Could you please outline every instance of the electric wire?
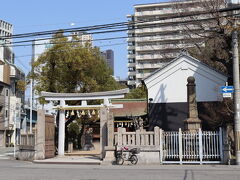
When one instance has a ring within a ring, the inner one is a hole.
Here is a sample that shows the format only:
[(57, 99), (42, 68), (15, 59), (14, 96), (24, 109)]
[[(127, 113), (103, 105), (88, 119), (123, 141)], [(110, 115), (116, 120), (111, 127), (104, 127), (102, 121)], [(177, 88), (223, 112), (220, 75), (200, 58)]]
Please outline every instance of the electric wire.
[[(116, 23), (106, 24), (90, 26), (73, 28), (62, 29), (62, 31), (67, 32), (85, 31), (89, 31), (94, 30), (108, 28), (120, 26), (131, 26), (132, 24), (135, 25), (141, 23), (151, 22), (152, 20), (151, 21), (147, 20), (143, 21), (143, 20), (141, 21), (131, 21)], [(37, 32), (27, 33), (17, 34), (9, 36), (0, 36), (1, 39), (23, 38), (26, 37), (32, 37), (50, 34), (54, 34), (58, 32), (59, 32), (59, 28), (58, 30), (54, 30)], [(175, 15), (171, 15), (167, 17), (160, 17), (159, 16), (158, 21), (161, 20), (171, 19), (187, 17), (199, 15), (208, 14), (210, 13), (207, 11), (202, 11), (200, 12), (192, 12), (180, 15), (179, 14)], [(240, 6), (236, 6), (236, 7), (225, 8), (223, 9), (217, 10), (213, 13), (217, 13), (217, 12), (221, 13), (230, 11), (239, 10), (240, 8)], [(233, 16), (232, 14), (231, 16)]]

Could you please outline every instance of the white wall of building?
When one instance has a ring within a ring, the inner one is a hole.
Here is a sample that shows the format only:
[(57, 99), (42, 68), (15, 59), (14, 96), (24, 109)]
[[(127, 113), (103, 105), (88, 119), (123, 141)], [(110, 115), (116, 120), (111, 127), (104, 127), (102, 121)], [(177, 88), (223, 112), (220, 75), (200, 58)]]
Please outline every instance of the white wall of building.
[(187, 102), (187, 78), (192, 75), (195, 79), (197, 99), (198, 102), (218, 101), (222, 100), (222, 95), (220, 92), (220, 86), (224, 86), (226, 81), (227, 81), (227, 77), (222, 74), (215, 71), (204, 64), (189, 57), (183, 56), (178, 58), (173, 62), (164, 68), (156, 72), (151, 76), (145, 79), (144, 81), (147, 87), (148, 91), (148, 97), (153, 99), (152, 103), (166, 103)]

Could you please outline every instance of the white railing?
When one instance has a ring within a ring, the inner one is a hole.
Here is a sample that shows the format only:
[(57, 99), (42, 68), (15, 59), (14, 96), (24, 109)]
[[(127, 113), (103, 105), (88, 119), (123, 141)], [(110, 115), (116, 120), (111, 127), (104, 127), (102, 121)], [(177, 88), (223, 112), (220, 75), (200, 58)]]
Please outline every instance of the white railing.
[(223, 158), (222, 143), (222, 132), (221, 127), (219, 131), (202, 131), (200, 128), (199, 131), (181, 131), (181, 129), (177, 132), (178, 131), (172, 132), (163, 132), (163, 162), (167, 163), (170, 162), (175, 162), (186, 163), (200, 162), (200, 164), (204, 163), (220, 163)]
[(142, 150), (146, 150), (149, 152), (152, 150), (159, 151), (160, 157), (160, 163), (181, 163), (179, 164), (188, 163), (201, 163), (199, 164), (208, 163), (221, 163), (223, 159), (223, 149), (222, 130), (220, 127), (219, 131), (203, 131), (200, 129), (197, 131), (182, 131), (180, 128), (179, 131), (164, 131), (155, 126), (154, 131), (138, 130), (134, 132), (126, 132), (126, 128), (118, 128), (118, 132), (114, 132), (114, 145), (121, 147), (123, 146), (138, 147)]
[(160, 134), (162, 134), (161, 129), (155, 126), (154, 131), (147, 131), (143, 129), (144, 130), (136, 130), (136, 132), (126, 132), (126, 129), (124, 128), (118, 128), (118, 132), (114, 133), (114, 144), (120, 146), (159, 146), (160, 142)]

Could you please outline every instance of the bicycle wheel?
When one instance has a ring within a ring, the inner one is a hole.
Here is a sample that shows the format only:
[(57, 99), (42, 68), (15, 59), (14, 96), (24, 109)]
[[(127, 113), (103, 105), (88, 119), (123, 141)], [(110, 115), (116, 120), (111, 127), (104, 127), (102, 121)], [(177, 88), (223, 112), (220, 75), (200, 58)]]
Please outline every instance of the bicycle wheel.
[(138, 160), (137, 156), (136, 155), (132, 155), (130, 158), (130, 162), (135, 165), (137, 164)]
[(116, 160), (116, 164), (118, 165), (122, 165), (124, 163), (124, 159), (121, 157), (117, 157)]

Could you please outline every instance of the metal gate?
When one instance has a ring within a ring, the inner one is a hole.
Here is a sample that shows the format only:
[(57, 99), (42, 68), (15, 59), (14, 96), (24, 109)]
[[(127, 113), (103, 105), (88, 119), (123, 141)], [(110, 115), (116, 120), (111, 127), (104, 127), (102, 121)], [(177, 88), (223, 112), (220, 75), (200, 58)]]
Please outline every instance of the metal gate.
[(202, 131), (200, 128), (199, 131), (181, 131), (181, 128), (179, 131), (163, 132), (162, 147), (161, 146), (162, 152), (162, 162), (165, 163), (201, 163), (199, 164), (206, 163), (221, 163), (223, 156), (223, 151), (222, 130), (220, 127), (219, 131)]

